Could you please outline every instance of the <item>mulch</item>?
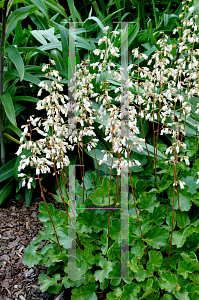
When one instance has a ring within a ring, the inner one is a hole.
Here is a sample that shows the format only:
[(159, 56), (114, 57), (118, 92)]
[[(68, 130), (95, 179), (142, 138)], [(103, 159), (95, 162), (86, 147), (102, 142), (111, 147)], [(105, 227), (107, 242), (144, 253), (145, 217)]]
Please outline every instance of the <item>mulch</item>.
[[(29, 268), (22, 263), (23, 255), (26, 248), (32, 240), (38, 237), (38, 232), (44, 228), (38, 217), (39, 211), (39, 204), (44, 202), (41, 197), (35, 197), (27, 209), (23, 198), (19, 201), (13, 198), (12, 198), (4, 202), (0, 208), (0, 300), (7, 300), (13, 299), (18, 300), (35, 300), (54, 299), (58, 296), (51, 298), (49, 293), (42, 294), (38, 282), (38, 275), (43, 272), (46, 272), (46, 267), (39, 265)], [(64, 290), (64, 297), (60, 299), (71, 300), (71, 289)], [(60, 204), (56, 202), (49, 197), (46, 201), (53, 204), (55, 208), (61, 208)], [(105, 294), (102, 292), (98, 294), (98, 299), (106, 299)], [(41, 242), (38, 249), (44, 246), (45, 242)]]
[[(38, 278), (39, 273), (46, 271), (46, 267), (39, 265), (29, 268), (22, 263), (23, 255), (26, 248), (32, 240), (38, 237), (38, 231), (44, 228), (38, 217), (39, 211), (39, 204), (44, 201), (39, 197), (33, 200), (27, 209), (23, 198), (19, 201), (12, 198), (4, 202), (0, 209), (0, 295), (0, 299), (5, 300), (15, 299), (24, 300), (43, 300), (42, 292), (39, 287)], [(60, 203), (54, 202), (54, 206), (58, 208)], [(40, 242), (39, 250), (43, 246)], [(46, 203), (52, 202), (49, 198)]]

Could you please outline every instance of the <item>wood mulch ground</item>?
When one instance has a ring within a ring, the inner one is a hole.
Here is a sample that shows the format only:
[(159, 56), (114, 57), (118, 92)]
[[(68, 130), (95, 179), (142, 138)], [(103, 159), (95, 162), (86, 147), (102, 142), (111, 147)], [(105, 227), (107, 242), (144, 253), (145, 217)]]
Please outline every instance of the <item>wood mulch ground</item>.
[[(13, 299), (20, 300), (33, 300), (56, 299), (57, 295), (52, 298), (47, 298), (48, 295), (42, 295), (38, 282), (38, 276), (41, 272), (45, 272), (46, 270), (45, 266), (38, 265), (30, 269), (22, 263), (23, 255), (26, 248), (33, 239), (38, 237), (38, 231), (44, 228), (38, 217), (39, 211), (39, 204), (44, 201), (39, 197), (37, 197), (32, 201), (30, 206), (27, 209), (23, 198), (19, 201), (12, 198), (4, 202), (0, 208), (0, 300), (7, 300)], [(60, 299), (71, 300), (71, 289), (64, 290), (64, 296)], [(60, 208), (60, 204), (49, 198), (46, 203), (52, 203), (56, 208)], [(106, 299), (104, 292), (98, 294), (98, 299)], [(43, 246), (41, 242), (39, 250)]]
[[(0, 299), (5, 300), (15, 299), (24, 300), (43, 300), (42, 292), (40, 290), (38, 282), (38, 274), (47, 270), (44, 266), (38, 265), (30, 269), (22, 264), (23, 255), (26, 248), (33, 239), (38, 237), (38, 231), (44, 228), (38, 217), (39, 211), (39, 204), (44, 201), (39, 197), (33, 200), (27, 209), (23, 198), (19, 202), (13, 198), (4, 202), (0, 209), (0, 295)], [(60, 204), (54, 202), (54, 206), (58, 208)], [(47, 203), (53, 202), (47, 199)], [(42, 248), (42, 242), (39, 247)]]

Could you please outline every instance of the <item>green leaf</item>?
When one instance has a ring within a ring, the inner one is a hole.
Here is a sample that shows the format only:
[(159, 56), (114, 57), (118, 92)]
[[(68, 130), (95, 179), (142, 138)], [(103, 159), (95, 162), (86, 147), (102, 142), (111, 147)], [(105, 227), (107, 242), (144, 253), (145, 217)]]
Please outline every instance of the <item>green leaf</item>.
[(27, 5), (29, 6), (22, 7), (18, 9), (17, 9), (8, 16), (6, 27), (6, 37), (5, 35), (6, 40), (7, 40), (10, 34), (15, 28), (20, 20), (24, 20), (26, 17), (32, 13), (36, 12), (36, 8), (35, 5)]
[(37, 8), (41, 9), (40, 10), (44, 15), (47, 20), (49, 20), (49, 18), (47, 10), (45, 5), (43, 1), (44, 0), (31, 0), (31, 2), (33, 2)]
[(89, 17), (84, 21), (83, 25), (83, 27), (88, 20), (93, 20), (97, 23), (100, 28), (101, 28), (102, 32), (104, 32), (104, 27), (105, 27), (99, 19), (99, 18), (92, 16), (93, 17)]
[(165, 246), (166, 244), (166, 240), (168, 239), (169, 235), (168, 231), (166, 229), (162, 228), (159, 227), (161, 226), (156, 225), (146, 233), (144, 237), (147, 243), (153, 247), (151, 248), (160, 249), (160, 246)]
[(186, 253), (185, 252), (181, 253), (180, 254), (185, 261), (186, 263), (190, 263), (195, 269), (195, 271), (198, 271), (199, 269), (199, 262), (198, 262), (196, 254), (192, 251), (188, 253), (190, 254), (189, 255)]
[(89, 285), (79, 286), (81, 287), (72, 289), (72, 295), (71, 300), (77, 300), (75, 299), (82, 300), (97, 300), (98, 298), (95, 293), (96, 290), (98, 285), (95, 283), (90, 283)]
[(38, 264), (42, 257), (37, 251), (36, 251), (39, 245), (40, 244), (34, 245), (32, 243), (30, 244), (29, 244), (25, 251), (24, 256), (22, 262), (30, 268), (33, 267), (33, 266)]
[[(193, 197), (193, 196), (184, 189), (180, 189), (179, 187), (179, 202), (180, 210), (183, 211), (189, 211), (191, 207), (192, 204), (191, 201)], [(172, 206), (173, 200), (173, 188), (168, 190), (168, 198), (170, 199), (170, 203)], [(177, 193), (175, 190), (174, 201), (174, 209), (178, 210), (178, 198)]]
[(68, 71), (68, 29), (61, 25), (59, 25), (60, 35), (61, 33), (61, 38), (62, 50), (63, 62), (65, 69), (65, 71)]
[[(90, 196), (89, 194), (89, 197), (92, 201), (93, 204), (100, 207), (103, 206), (108, 206), (109, 204), (109, 202), (108, 189), (104, 189), (103, 186), (101, 188), (97, 188)], [(112, 196), (110, 196), (110, 204), (113, 204), (114, 202), (114, 197)], [(104, 180), (104, 178), (102, 179)], [(102, 181), (104, 182), (106, 181)]]
[(67, 249), (72, 248), (72, 244), (73, 238), (70, 237), (68, 233), (68, 228), (64, 227), (66, 226), (61, 226), (63, 227), (57, 230), (57, 232), (58, 238), (61, 246), (62, 246)]
[(133, 272), (134, 273), (138, 272), (138, 261), (136, 257), (135, 257), (131, 259), (129, 263), (129, 266), (130, 268)]
[(158, 45), (156, 40), (154, 36), (154, 32), (152, 30), (151, 19), (149, 19), (149, 21), (147, 23), (147, 27), (150, 38), (155, 47), (160, 51), (161, 51), (161, 47)]
[(51, 28), (44, 30), (35, 30), (31, 31), (31, 33), (41, 44), (46, 45), (48, 44), (46, 40), (46, 39), (51, 43), (59, 43), (59, 41), (57, 37), (56, 37), (54, 33), (55, 29), (56, 28), (52, 27)]
[(1, 188), (0, 189), (0, 205), (2, 205), (2, 204), (10, 194), (12, 191), (14, 187), (13, 178), (14, 177), (12, 177), (9, 182), (8, 182)]
[(46, 276), (45, 280), (42, 275), (42, 278), (40, 274), (38, 278), (39, 279), (40, 287), (41, 291), (43, 292), (47, 290), (48, 290), (49, 287), (54, 285), (58, 283), (57, 282), (60, 278), (60, 274), (56, 274), (52, 277), (54, 278), (51, 278), (47, 276)]
[(99, 263), (99, 264), (102, 269), (102, 270), (95, 271), (94, 275), (97, 282), (98, 280), (102, 283), (105, 279), (106, 277), (108, 280), (109, 276), (108, 274), (113, 270), (113, 263), (109, 261), (103, 260), (102, 259)]
[(14, 166), (17, 158), (15, 158), (9, 161), (4, 165), (0, 168), (0, 182), (1, 182), (11, 177), (12, 176), (14, 176)]
[(150, 212), (149, 216), (149, 220), (155, 222), (157, 224), (163, 223), (165, 219), (165, 209), (164, 205), (159, 205), (158, 207), (154, 207), (153, 213), (151, 214)]
[(57, 58), (55, 58), (56, 68), (59, 70), (64, 70), (64, 66), (62, 57), (59, 50), (57, 49), (53, 49), (52, 51), (51, 49), (51, 53)]
[(146, 192), (143, 198), (142, 196), (142, 199), (140, 203), (139, 204), (139, 209), (143, 209), (149, 211), (147, 212), (153, 213), (154, 208), (159, 206), (160, 202), (156, 201), (156, 195), (152, 194), (146, 194)]
[(137, 300), (138, 298), (136, 297), (140, 290), (140, 288), (138, 284), (134, 282), (129, 283), (131, 284), (126, 284), (123, 289), (122, 297), (119, 299), (132, 300)]
[(111, 238), (112, 239), (116, 241), (118, 241), (118, 238), (120, 243), (120, 220), (118, 219), (113, 218), (112, 220), (111, 218), (111, 221), (109, 229), (109, 235)]
[(154, 266), (159, 267), (161, 266), (163, 258), (161, 253), (156, 251), (150, 251), (149, 254), (149, 262), (147, 264), (147, 269), (151, 270), (149, 271), (154, 271), (154, 269), (155, 271)]
[(46, 208), (45, 203), (40, 203), (39, 208), (40, 213), (39, 214), (38, 216), (41, 222), (43, 222), (46, 227), (46, 223), (52, 224), (51, 223), (51, 221), (50, 221), (48, 212), (49, 211), (50, 214), (55, 226), (56, 227), (63, 224), (64, 220), (60, 218), (60, 214), (58, 210), (56, 210), (52, 204), (47, 204), (48, 210)]
[(55, 284), (53, 285), (48, 288), (48, 293), (53, 294), (59, 294), (59, 292), (60, 292), (62, 288), (62, 284)]
[(134, 274), (136, 278), (136, 279), (138, 282), (145, 281), (145, 280), (147, 277), (151, 277), (153, 273), (152, 273), (147, 270), (146, 271), (142, 265), (138, 265), (138, 271)]
[(182, 291), (184, 292), (174, 292), (175, 297), (179, 300), (190, 300), (189, 295), (188, 297), (188, 292), (186, 291)]
[[(21, 52), (27, 52), (29, 53), (28, 58), (29, 56), (29, 59), (38, 53), (45, 55), (53, 59), (57, 58), (56, 57), (50, 53), (40, 50), (38, 47), (20, 47), (17, 49)], [(28, 70), (27, 66), (25, 66), (25, 69)], [(44, 40), (45, 42), (45, 39)]]
[(167, 294), (166, 293), (163, 297), (163, 298), (160, 299), (162, 300), (173, 300), (173, 297), (171, 295)]
[(182, 230), (178, 231), (175, 231), (173, 232), (172, 245), (176, 245), (178, 247), (176, 248), (181, 248), (184, 244), (186, 240), (186, 238), (196, 232), (197, 232), (195, 228), (188, 226), (190, 227), (185, 228), (185, 229), (182, 233)]
[[(38, 78), (31, 74), (27, 72), (24, 72), (24, 75), (23, 80), (27, 81), (31, 83), (35, 83), (33, 84), (37, 85), (41, 82), (40, 81)], [(17, 70), (11, 70), (13, 71), (5, 72), (6, 75), (12, 75), (19, 76), (19, 72), (18, 74)]]
[(31, 96), (15, 96), (14, 98), (13, 96), (13, 101), (26, 101), (36, 103), (40, 100), (39, 99)]
[(135, 256), (139, 259), (141, 259), (144, 254), (144, 246), (142, 241), (140, 240), (138, 240), (136, 244), (136, 245), (131, 247), (131, 253), (135, 254)]
[(172, 274), (171, 271), (163, 271), (161, 276), (161, 280), (160, 285), (161, 289), (165, 289), (166, 291), (171, 292), (173, 291), (177, 283), (177, 280), (176, 275)]
[(32, 199), (33, 191), (33, 187), (31, 184), (31, 189), (28, 189), (26, 186), (25, 191), (25, 202), (27, 208), (30, 204)]
[(16, 119), (15, 114), (13, 102), (11, 97), (9, 93), (7, 91), (6, 93), (0, 96), (7, 116), (11, 123), (16, 127), (17, 127)]
[(153, 285), (153, 279), (152, 278), (148, 278), (147, 281), (146, 286), (146, 290), (142, 297), (139, 299), (147, 299), (147, 296), (153, 293), (153, 287), (152, 289)]
[(55, 11), (60, 14), (65, 18), (66, 18), (69, 23), (69, 19), (65, 12), (65, 9), (60, 5), (53, 0), (43, 0), (44, 4), (45, 3), (47, 7), (53, 9), (51, 10)]
[(188, 187), (188, 193), (191, 193), (192, 195), (195, 194), (198, 188), (198, 184), (196, 184), (196, 180), (195, 180), (194, 176), (187, 176), (185, 179), (184, 177), (180, 179), (181, 181), (185, 182)]
[(121, 299), (122, 292), (121, 288), (117, 287), (114, 291), (115, 292), (110, 292), (105, 296), (107, 296), (107, 300), (110, 300)]
[(190, 224), (190, 220), (188, 214), (185, 212), (181, 212), (179, 215), (178, 213), (176, 217), (177, 221), (177, 224), (179, 228), (184, 228), (188, 225)]
[[(104, 229), (107, 230), (108, 220), (108, 215), (106, 210), (106, 212), (102, 211), (96, 211), (96, 214), (94, 215), (94, 219), (92, 223), (93, 230), (98, 233), (99, 231)], [(92, 219), (91, 220), (92, 222)]]
[(80, 15), (74, 4), (74, 1), (67, 1), (68, 7), (69, 7), (70, 13), (72, 17), (73, 22), (76, 22), (78, 18), (79, 23), (80, 22), (82, 22), (81, 16)]

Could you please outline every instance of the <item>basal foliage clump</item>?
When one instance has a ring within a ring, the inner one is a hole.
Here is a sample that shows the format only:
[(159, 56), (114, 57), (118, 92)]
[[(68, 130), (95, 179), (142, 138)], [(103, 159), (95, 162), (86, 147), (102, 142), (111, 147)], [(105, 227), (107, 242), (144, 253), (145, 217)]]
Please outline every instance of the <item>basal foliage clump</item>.
[[(120, 31), (110, 31), (108, 26), (104, 28), (106, 35), (98, 41), (99, 49), (94, 50), (94, 55), (100, 59), (96, 62), (85, 61), (78, 65), (69, 89), (74, 99), (61, 94), (63, 87), (58, 71), (52, 69), (53, 61), (42, 68), (48, 80), (41, 82), (38, 97), (44, 89), (49, 95), (38, 102), (36, 109), (46, 111), (46, 119), (30, 117), (24, 128), (21, 140), (22, 144), (17, 153), (22, 158), (18, 169), (23, 185), (27, 184), (29, 189), (36, 178), (39, 182), (44, 203), (40, 205), (39, 217), (46, 229), (39, 232), (39, 238), (31, 242), (25, 252), (23, 262), (30, 267), (38, 263), (47, 266), (47, 274), (39, 274), (39, 280), (42, 290), (57, 294), (64, 287), (73, 287), (71, 299), (97, 299), (97, 293), (101, 290), (107, 291), (107, 299), (166, 299), (187, 299), (194, 300), (199, 298), (199, 272), (198, 249), (199, 224), (197, 208), (199, 204), (198, 177), (199, 173), (198, 144), (197, 134), (199, 127), (198, 121), (199, 105), (198, 37), (197, 14), (192, 15), (197, 9), (185, 1), (181, 16), (181, 24), (172, 32), (179, 37), (172, 40), (164, 33), (157, 43), (157, 51), (149, 58), (137, 49), (132, 50), (134, 61), (126, 70), (118, 64), (119, 50), (113, 43)], [(53, 171), (57, 182), (58, 192), (55, 199), (62, 203), (64, 210), (55, 209), (52, 204), (46, 203), (41, 182), (41, 175)], [(79, 160), (81, 165), (82, 183), (78, 183), (71, 175), (68, 152), (73, 150), (78, 146)], [(96, 171), (89, 171), (84, 174), (84, 152), (89, 153), (95, 162)], [(35, 167), (37, 177), (26, 175), (27, 166)], [(108, 148), (103, 148), (98, 137), (100, 129)], [(34, 142), (31, 137), (34, 129), (43, 137)], [(147, 138), (147, 124), (151, 124), (152, 137)], [(40, 251), (37, 250), (41, 241), (47, 241)], [(77, 241), (72, 237), (71, 230), (76, 231)], [(71, 263), (75, 256), (76, 267)], [(76, 182), (76, 191), (72, 188)], [(70, 252), (75, 248), (76, 252)]]

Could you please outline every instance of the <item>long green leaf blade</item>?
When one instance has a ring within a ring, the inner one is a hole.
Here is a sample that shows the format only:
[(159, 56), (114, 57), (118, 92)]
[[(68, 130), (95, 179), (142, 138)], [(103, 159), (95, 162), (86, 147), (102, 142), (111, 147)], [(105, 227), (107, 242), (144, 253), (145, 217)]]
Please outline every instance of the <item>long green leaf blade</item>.
[(14, 166), (17, 158), (15, 158), (9, 161), (4, 165), (0, 168), (0, 182), (2, 182), (7, 179), (11, 177), (12, 176), (14, 176)]
[(6, 51), (9, 57), (14, 64), (18, 71), (20, 77), (20, 81), (22, 81), (24, 76), (24, 64), (22, 59), (18, 50), (15, 46), (10, 46), (6, 48)]
[(34, 97), (28, 96), (15, 96), (14, 98), (13, 96), (13, 101), (25, 101), (37, 103), (37, 102), (40, 100)]
[(61, 25), (59, 25), (59, 28), (61, 36), (62, 51), (63, 59), (63, 63), (66, 71), (68, 71), (68, 40), (69, 36), (68, 29)]
[(7, 91), (6, 93), (1, 96), (0, 95), (2, 102), (3, 106), (5, 110), (7, 116), (11, 123), (16, 127), (17, 127), (16, 119), (15, 114), (14, 108), (13, 101), (10, 94)]
[(9, 182), (4, 185), (0, 190), (0, 205), (2, 205), (2, 204), (10, 194), (12, 191), (14, 187), (13, 178), (14, 177), (12, 177)]
[(49, 20), (49, 18), (48, 14), (47, 9), (43, 1), (44, 0), (31, 0), (31, 3), (32, 1), (34, 5), (43, 13), (47, 20)]
[(6, 29), (6, 34), (5, 39), (7, 40), (10, 34), (15, 28), (20, 20), (24, 20), (28, 15), (35, 12), (36, 10), (36, 9), (35, 5), (28, 5), (30, 6), (22, 7), (16, 10), (10, 14), (7, 20)]
[(50, 8), (58, 13), (59, 13), (69, 21), (69, 19), (66, 13), (65, 12), (64, 8), (60, 5), (54, 1), (52, 0), (43, 0), (46, 5), (46, 6)]

